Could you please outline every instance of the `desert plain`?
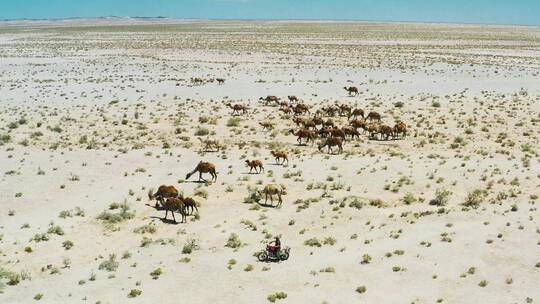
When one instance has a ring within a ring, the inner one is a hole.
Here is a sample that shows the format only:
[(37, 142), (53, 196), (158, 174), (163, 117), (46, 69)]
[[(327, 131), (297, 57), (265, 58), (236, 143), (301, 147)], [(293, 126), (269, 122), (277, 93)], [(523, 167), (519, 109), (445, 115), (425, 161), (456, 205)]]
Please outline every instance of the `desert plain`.
[[(520, 303), (540, 303), (540, 161), (540, 28), (520, 26), (354, 22), (95, 19), (87, 20), (0, 22), (0, 303)], [(359, 136), (344, 139), (342, 152), (317, 146), (326, 140), (317, 124), (313, 141), (298, 143), (296, 134), (304, 121), (320, 117), (339, 128), (348, 127), (355, 118), (369, 125), (371, 120), (349, 117), (346, 107), (380, 114), (382, 126), (405, 122), (408, 134), (383, 136), (358, 128)], [(162, 185), (171, 185), (197, 202), (198, 211), (175, 223), (148, 195)], [(276, 236), (291, 249), (288, 261), (259, 263), (256, 255)], [(213, 163), (217, 172), (217, 181), (198, 182), (198, 174), (187, 177), (200, 161)], [(261, 191), (268, 183), (277, 185), (284, 195), (281, 207), (266, 205)], [(245, 160), (260, 160), (265, 168), (260, 174), (250, 173)], [(286, 151), (289, 163), (277, 163), (270, 151)], [(307, 106), (309, 113), (295, 114), (296, 102)], [(233, 105), (244, 105), (247, 111), (233, 112)], [(358, 93), (349, 94), (343, 87), (358, 87)], [(268, 96), (277, 96), (278, 102), (262, 101)], [(216, 141), (218, 148), (206, 147), (207, 141)]]

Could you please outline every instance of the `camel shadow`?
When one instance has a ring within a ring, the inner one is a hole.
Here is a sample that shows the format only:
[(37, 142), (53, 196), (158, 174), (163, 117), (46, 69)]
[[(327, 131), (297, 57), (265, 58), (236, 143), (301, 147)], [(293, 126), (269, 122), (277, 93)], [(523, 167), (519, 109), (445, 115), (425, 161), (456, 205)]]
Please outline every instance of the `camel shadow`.
[(166, 219), (161, 217), (155, 216), (150, 216), (150, 218), (154, 219), (158, 219), (163, 223), (167, 224), (171, 224), (176, 225), (181, 224), (183, 223), (177, 222), (176, 222), (172, 219)]

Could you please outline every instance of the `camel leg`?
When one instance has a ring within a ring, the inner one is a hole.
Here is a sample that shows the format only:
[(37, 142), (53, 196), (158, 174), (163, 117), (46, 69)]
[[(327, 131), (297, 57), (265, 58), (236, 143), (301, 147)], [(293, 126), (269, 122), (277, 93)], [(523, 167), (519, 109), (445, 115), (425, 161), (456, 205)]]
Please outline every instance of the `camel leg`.
[(174, 211), (171, 211), (173, 218), (174, 222), (177, 223), (175, 218)]
[(267, 205), (268, 195), (268, 193), (265, 193), (265, 205)]
[(170, 210), (166, 209), (166, 213), (164, 219), (165, 221), (167, 218), (167, 216), (169, 211)]
[(281, 207), (282, 203), (282, 198), (281, 193), (278, 193), (278, 203), (277, 207)]

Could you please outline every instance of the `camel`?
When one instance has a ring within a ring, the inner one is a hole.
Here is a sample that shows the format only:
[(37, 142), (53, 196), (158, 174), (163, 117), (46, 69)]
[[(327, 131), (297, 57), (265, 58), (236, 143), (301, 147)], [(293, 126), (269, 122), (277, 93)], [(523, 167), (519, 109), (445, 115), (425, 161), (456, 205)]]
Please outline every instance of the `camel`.
[(351, 119), (357, 119), (359, 115), (362, 118), (364, 118), (364, 111), (362, 109), (356, 108), (350, 113), (349, 117), (349, 121)]
[(285, 162), (286, 161), (288, 166), (289, 161), (288, 160), (288, 156), (287, 152), (283, 151), (271, 151), (272, 156), (274, 156), (276, 161), (276, 164), (279, 164), (279, 160), (282, 159), (284, 160), (281, 163), (282, 166)]
[(394, 137), (399, 138), (400, 133), (403, 137), (404, 139), (407, 135), (407, 128), (406, 124), (402, 122), (397, 122), (399, 123), (396, 123), (393, 129)]
[(228, 103), (225, 105), (233, 110), (232, 115), (240, 115), (240, 112), (242, 112), (242, 114), (246, 114), (248, 109), (245, 105), (237, 104), (233, 105), (230, 103)]
[(350, 122), (350, 126), (355, 129), (362, 128), (364, 132), (368, 129), (367, 126), (366, 121), (363, 119), (355, 119)]
[[(206, 151), (212, 151), (216, 152), (219, 151), (220, 147), (221, 147), (218, 141), (214, 139), (210, 139), (208, 138), (203, 140), (204, 139), (198, 138), (204, 146), (203, 150)], [(214, 151), (212, 148), (213, 146), (215, 149)]]
[(319, 136), (325, 138), (323, 137), (328, 137), (330, 134), (332, 130), (332, 128), (330, 127), (325, 127), (321, 128), (318, 132)]
[(171, 197), (166, 200), (164, 204), (164, 207), (166, 211), (164, 219), (166, 221), (169, 210), (172, 214), (174, 222), (177, 223), (174, 214), (175, 211), (179, 211), (182, 216), (181, 223), (185, 223), (186, 221), (186, 205), (185, 205), (183, 200), (179, 198), (173, 197)]
[(368, 125), (366, 130), (369, 134), (369, 137), (372, 138), (376, 138), (376, 136), (379, 132), (380, 130), (380, 126), (377, 124), (373, 124), (373, 123)]
[(304, 125), (306, 121), (306, 118), (300, 117), (295, 117), (294, 116), (293, 121), (297, 126)]
[(352, 96), (354, 93), (354, 96), (357, 96), (359, 93), (359, 91), (357, 87), (352, 86), (350, 87), (344, 87), (344, 89), (348, 92), (349, 96)]
[(368, 120), (371, 122), (376, 121), (381, 122), (381, 115), (378, 113), (373, 111), (369, 113), (366, 118)]
[(260, 124), (263, 128), (263, 132), (265, 130), (270, 130), (274, 128), (274, 126), (272, 122), (259, 122), (259, 126)]
[(224, 84), (225, 83), (225, 79), (223, 78), (216, 78), (216, 80), (218, 83), (218, 85)]
[(158, 203), (160, 203), (163, 207), (164, 203), (164, 199), (172, 197), (177, 197), (179, 193), (177, 189), (173, 186), (171, 186), (161, 185), (155, 193), (151, 193), (154, 191), (151, 188), (148, 193), (149, 200), (153, 200), (155, 197), (156, 201), (155, 207), (158, 207)]
[(265, 98), (262, 97), (258, 100), (264, 101), (266, 106), (270, 104), (269, 103), (273, 102), (277, 104), (278, 103), (280, 99), (276, 96), (269, 95)]
[(324, 122), (323, 118), (317, 115), (312, 119), (312, 120), (315, 125), (316, 126), (320, 125), (322, 126)]
[(276, 195), (278, 196), (278, 203), (275, 207), (281, 207), (282, 203), (282, 196), (284, 193), (284, 188), (275, 184), (269, 184), (263, 189), (262, 193), (266, 194), (265, 195), (265, 206), (267, 203), (267, 201), (270, 196), (271, 205), (273, 206), (273, 196)]
[(344, 140), (346, 140), (346, 133), (342, 130), (338, 128), (334, 127), (334, 128), (330, 130), (330, 136), (332, 137), (336, 137), (340, 138)]
[(339, 111), (340, 115), (341, 116), (350, 117), (352, 110), (352, 109), (349, 105), (345, 104), (342, 104), (338, 106)]
[(204, 162), (200, 161), (194, 170), (190, 172), (187, 174), (185, 179), (188, 180), (194, 173), (199, 172), (199, 181), (206, 181), (206, 180), (202, 178), (202, 174), (205, 173), (209, 173), (212, 177), (211, 181), (217, 181), (217, 175), (216, 170), (214, 164), (208, 162)]
[[(191, 215), (195, 210), (198, 214), (199, 212), (197, 202), (193, 199), (189, 197), (184, 197), (181, 195), (179, 195), (179, 197), (184, 203), (185, 207), (186, 215)], [(190, 211), (187, 210), (189, 209)]]
[(382, 140), (389, 140), (389, 138), (393, 136), (394, 132), (393, 133), (393, 128), (387, 125), (381, 125), (379, 131)]
[(192, 76), (191, 81), (192, 83), (197, 85), (199, 84), (203, 84), (204, 80), (203, 79), (198, 77), (194, 78)]
[(251, 174), (253, 169), (255, 169), (255, 173), (258, 174), (264, 171), (264, 169), (262, 161), (258, 160), (245, 160), (246, 164), (246, 166), (249, 166), (250, 168), (249, 174)]
[(342, 144), (343, 146), (343, 142), (341, 138), (337, 137), (330, 137), (318, 145), (318, 150), (321, 151), (326, 146), (328, 147), (328, 151), (329, 153), (333, 153), (333, 151), (332, 147), (337, 146), (338, 148), (338, 153), (342, 153), (343, 149)]
[(346, 135), (351, 136), (352, 140), (353, 139), (356, 137), (358, 140), (360, 136), (360, 134), (357, 129), (356, 129), (352, 127), (343, 127), (342, 130), (345, 134)]
[(279, 108), (280, 110), (284, 108), (289, 107), (289, 103), (286, 101), (283, 101), (279, 102)]
[(316, 130), (316, 125), (314, 121), (310, 119), (306, 120), (303, 123), (304, 128), (308, 129), (312, 129)]
[(312, 142), (315, 140), (316, 134), (314, 131), (307, 129), (301, 129), (297, 131), (291, 130), (291, 133), (296, 136), (297, 136), (297, 140), (299, 145), (302, 145), (302, 139), (304, 139), (306, 140), (305, 144), (309, 143), (310, 141)]
[(293, 102), (297, 102), (300, 100), (295, 96), (288, 96), (288, 98), (291, 103)]
[(330, 105), (332, 106), (323, 107), (322, 110), (326, 115), (331, 117), (335, 116), (335, 113), (339, 111), (337, 107)]
[(323, 124), (324, 127), (334, 127), (335, 125), (334, 121), (331, 119), (327, 119)]
[(290, 107), (286, 107), (279, 109), (285, 114), (291, 114), (292, 111)]
[(293, 107), (292, 108), (294, 115), (302, 115), (306, 113), (310, 113), (309, 108), (306, 106), (302, 104), (299, 104)]

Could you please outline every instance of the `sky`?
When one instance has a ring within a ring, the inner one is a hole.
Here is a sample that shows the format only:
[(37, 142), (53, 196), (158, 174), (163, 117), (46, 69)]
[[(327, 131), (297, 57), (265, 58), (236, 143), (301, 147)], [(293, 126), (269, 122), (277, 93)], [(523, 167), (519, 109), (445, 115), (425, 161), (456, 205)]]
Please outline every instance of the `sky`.
[(0, 0), (0, 19), (44, 19), (78, 17), (123, 16), (121, 17), (138, 16), (150, 17), (161, 16), (179, 18), (218, 19), (312, 19), (392, 21), (471, 23), (540, 25), (540, 0), (288, 0), (125, 0)]

